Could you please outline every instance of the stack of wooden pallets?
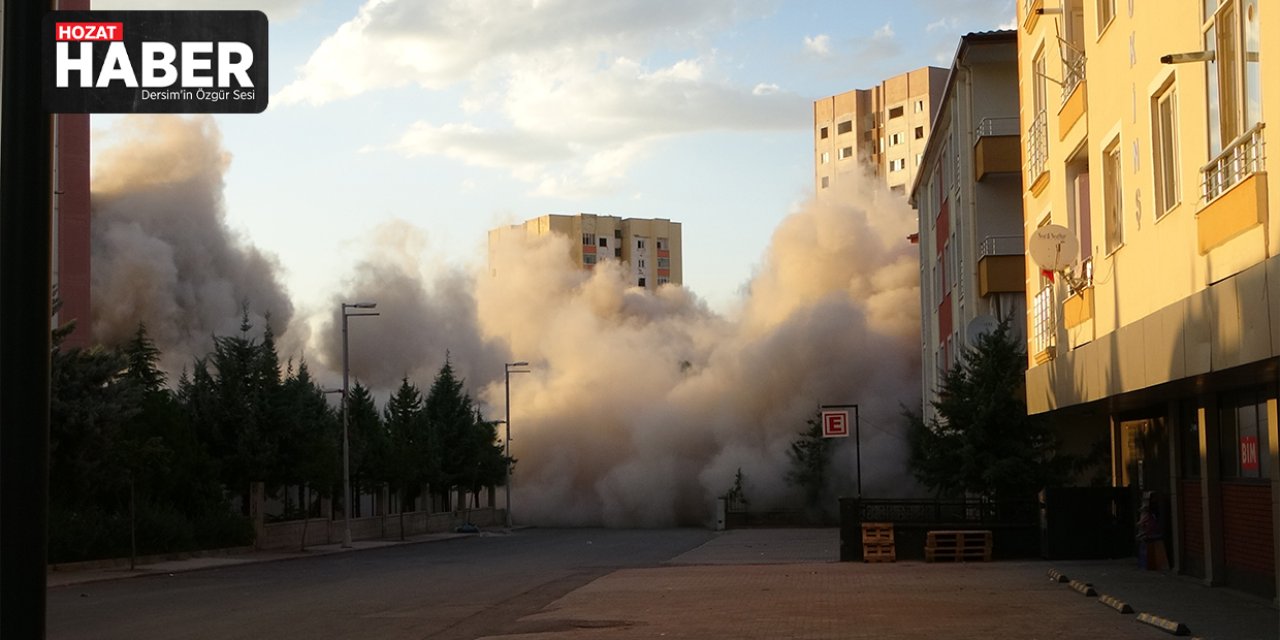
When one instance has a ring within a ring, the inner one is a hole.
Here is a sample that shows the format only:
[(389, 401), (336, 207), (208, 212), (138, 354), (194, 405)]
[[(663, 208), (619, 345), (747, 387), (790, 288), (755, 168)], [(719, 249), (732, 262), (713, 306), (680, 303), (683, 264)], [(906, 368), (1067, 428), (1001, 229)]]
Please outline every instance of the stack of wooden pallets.
[(896, 562), (896, 557), (893, 523), (862, 523), (863, 558), (864, 562)]
[(928, 563), (940, 560), (947, 560), (960, 562), (971, 561), (990, 561), (992, 550), (992, 532), (988, 530), (940, 530), (927, 532), (925, 551), (925, 558)]

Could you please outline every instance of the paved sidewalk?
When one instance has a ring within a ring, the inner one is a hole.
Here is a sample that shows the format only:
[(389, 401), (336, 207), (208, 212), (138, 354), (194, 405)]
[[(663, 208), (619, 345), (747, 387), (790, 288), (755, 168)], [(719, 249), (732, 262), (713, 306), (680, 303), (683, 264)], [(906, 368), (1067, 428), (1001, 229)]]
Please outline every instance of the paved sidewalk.
[(47, 575), (46, 586), (53, 588), (109, 580), (115, 580), (157, 575), (166, 575), (253, 563), (272, 562), (307, 558), (408, 544), (417, 544), (480, 535), (506, 535), (499, 532), (484, 531), (478, 534), (444, 533), (427, 534), (407, 537), (404, 541), (396, 540), (367, 540), (353, 541), (351, 548), (343, 548), (340, 543), (310, 546), (304, 551), (293, 550), (249, 551), (163, 561), (141, 564), (130, 570), (125, 559), (124, 566), (63, 570), (51, 570)]
[(980, 639), (984, 640), (1075, 639), (1161, 640), (1167, 633), (1136, 621), (1136, 614), (1124, 615), (1049, 579), (1048, 572), (1053, 567), (1074, 578), (1093, 580), (1102, 592), (1131, 599), (1132, 605), (1187, 624), (1194, 635), (1211, 640), (1273, 640), (1280, 636), (1280, 616), (1270, 603), (1225, 589), (1206, 589), (1194, 581), (1137, 570), (1128, 562), (1058, 563), (1037, 560), (963, 564), (908, 562), (873, 564), (837, 562), (838, 532), (834, 530), (730, 530), (658, 567), (616, 571), (570, 593), (536, 614), (520, 619), (514, 632), (490, 640), (567, 640), (653, 638), (703, 640), (707, 638), (764, 639)]

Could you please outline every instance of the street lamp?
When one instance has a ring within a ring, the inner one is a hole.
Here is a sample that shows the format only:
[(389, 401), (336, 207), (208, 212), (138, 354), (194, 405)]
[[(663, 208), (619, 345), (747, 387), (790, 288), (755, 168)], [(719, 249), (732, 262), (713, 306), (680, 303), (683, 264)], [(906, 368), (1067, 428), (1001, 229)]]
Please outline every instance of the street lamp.
[(381, 314), (374, 312), (348, 312), (348, 309), (372, 309), (376, 307), (376, 303), (369, 302), (345, 303), (341, 304), (342, 320), (343, 358), (342, 416), (343, 420), (343, 469), (344, 497), (343, 501), (344, 521), (344, 532), (342, 548), (351, 548), (352, 540), (350, 523), (351, 507), (351, 497), (349, 455), (349, 414), (348, 407), (349, 385), (348, 330), (348, 318), (354, 316), (376, 316)]
[(524, 361), (505, 363), (506, 414), (505, 427), (506, 432), (505, 443), (505, 453), (506, 473), (505, 486), (506, 502), (505, 517), (507, 530), (512, 527), (511, 497), (511, 466), (510, 403), (510, 374), (515, 373), (528, 373), (527, 369), (513, 369), (513, 367), (527, 367), (529, 363)]

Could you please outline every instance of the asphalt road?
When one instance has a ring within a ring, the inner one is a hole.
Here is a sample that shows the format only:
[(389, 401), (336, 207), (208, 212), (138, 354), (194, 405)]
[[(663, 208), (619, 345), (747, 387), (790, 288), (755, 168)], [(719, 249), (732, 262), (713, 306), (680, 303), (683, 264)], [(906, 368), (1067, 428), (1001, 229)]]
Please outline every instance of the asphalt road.
[(651, 567), (699, 546), (714, 536), (711, 531), (687, 529), (646, 531), (529, 529), (508, 535), (491, 535), (278, 562), (49, 589), (47, 637), (73, 639), (226, 638), (427, 638), (435, 640), (458, 640), (513, 633), (557, 633), (557, 621), (518, 622), (563, 596), (617, 569)]

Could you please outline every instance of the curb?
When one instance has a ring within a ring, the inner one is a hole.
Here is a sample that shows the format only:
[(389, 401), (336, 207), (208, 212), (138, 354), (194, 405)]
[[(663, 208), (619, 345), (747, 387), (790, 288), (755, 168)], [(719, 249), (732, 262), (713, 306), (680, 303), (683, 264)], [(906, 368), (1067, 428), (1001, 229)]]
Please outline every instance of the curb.
[(1176, 636), (1185, 636), (1190, 635), (1190, 630), (1185, 624), (1171, 620), (1152, 614), (1143, 612), (1137, 615), (1137, 621), (1151, 626)]
[(1048, 574), (1050, 581), (1057, 583), (1065, 583), (1069, 581), (1067, 577), (1057, 570), (1055, 569), (1049, 569)]
[(1108, 595), (1101, 595), (1098, 599), (1099, 603), (1112, 608), (1122, 614), (1130, 614), (1134, 613), (1134, 609), (1127, 603)]
[[(55, 575), (69, 576), (78, 572), (66, 571), (46, 573), (46, 589), (65, 588), (93, 583), (151, 577), (170, 576), (180, 573), (191, 573), (252, 564), (265, 564), (297, 560), (410, 545), (447, 541), (461, 538), (476, 537), (483, 534), (432, 533), (435, 537), (413, 540), (377, 541), (388, 543), (361, 547), (356, 546), (346, 549), (319, 549), (301, 552), (295, 551), (283, 551), (278, 555), (268, 555), (256, 557), (212, 556), (232, 560), (226, 563), (198, 566), (155, 569), (155, 565), (140, 565), (131, 572), (120, 574), (96, 573), (88, 574), (61, 584), (48, 584), (48, 577)], [(270, 550), (257, 553), (271, 554)]]
[(1090, 583), (1086, 583), (1076, 580), (1070, 580), (1067, 585), (1072, 589), (1087, 597), (1097, 597), (1097, 592)]

